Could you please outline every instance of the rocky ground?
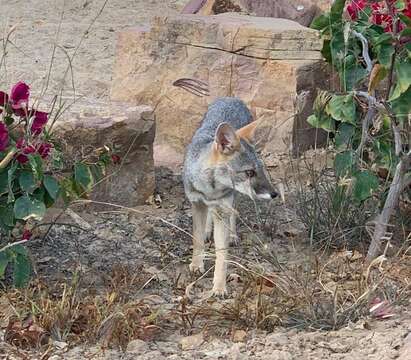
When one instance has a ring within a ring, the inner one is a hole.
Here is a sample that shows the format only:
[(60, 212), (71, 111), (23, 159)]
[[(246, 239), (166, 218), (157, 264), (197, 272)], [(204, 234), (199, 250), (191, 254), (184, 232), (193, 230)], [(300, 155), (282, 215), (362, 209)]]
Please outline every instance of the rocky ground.
[[(327, 280), (321, 291), (298, 279), (313, 258), (302, 224), (296, 220), (292, 191), (286, 191), (286, 203), (261, 204), (257, 207), (245, 199), (240, 200), (241, 220), (239, 224), (240, 244), (231, 248), (229, 298), (224, 300), (207, 299), (211, 283), (211, 272), (202, 278), (187, 273), (191, 250), (190, 235), (191, 221), (189, 207), (184, 197), (180, 178), (164, 169), (157, 169), (157, 195), (152, 202), (131, 212), (119, 211), (94, 212), (80, 207), (73, 208), (83, 222), (64, 214), (48, 233), (43, 228), (29, 245), (36, 263), (36, 281), (42, 289), (64, 284), (70, 289), (75, 288), (84, 303), (76, 305), (80, 309), (90, 309), (88, 315), (98, 320), (98, 329), (90, 329), (90, 334), (72, 329), (82, 318), (60, 319), (61, 324), (51, 324), (50, 344), (30, 351), (4, 342), (0, 343), (0, 357), (9, 359), (312, 359), (411, 359), (411, 322), (410, 305), (406, 290), (410, 283), (409, 258), (398, 276), (394, 267), (387, 276), (389, 281), (379, 293), (394, 301), (389, 312), (395, 316), (385, 320), (370, 316), (368, 303), (358, 310), (361, 316), (352, 315), (353, 321), (340, 321), (340, 309), (317, 309), (330, 287), (352, 283), (354, 288), (343, 291), (351, 303), (357, 294), (353, 279), (356, 260), (347, 254), (323, 267), (320, 272)], [(11, 29), (6, 58), (7, 72), (0, 74), (1, 89), (23, 79), (32, 85), (33, 92), (50, 97), (63, 87), (63, 98), (73, 99), (75, 95), (90, 98), (108, 99), (114, 53), (116, 30), (141, 24), (156, 14), (179, 11), (184, 1), (136, 0), (110, 0), (40, 1), (2, 0), (0, 26), (5, 40)], [(21, 294), (1, 294), (0, 331), (2, 338), (7, 332), (6, 310), (23, 315), (22, 310), (8, 306), (12, 298), (26, 310), (43, 319), (45, 327), (47, 311), (52, 319), (58, 319), (59, 306), (50, 306), (64, 291), (60, 288), (54, 292), (48, 289), (47, 302), (33, 303), (28, 292)], [(109, 333), (115, 326), (114, 316), (139, 307), (149, 312), (133, 341), (125, 344), (124, 339), (134, 338), (125, 330), (134, 328), (134, 317), (120, 323), (122, 328)], [(294, 299), (307, 299), (307, 304), (300, 306)], [(308, 311), (303, 314), (293, 311), (299, 307)], [(119, 344), (112, 344), (109, 339), (119, 339)], [(67, 59), (75, 53), (72, 63)], [(397, 296), (400, 291), (404, 291), (403, 297)], [(304, 291), (314, 290), (306, 296)]]

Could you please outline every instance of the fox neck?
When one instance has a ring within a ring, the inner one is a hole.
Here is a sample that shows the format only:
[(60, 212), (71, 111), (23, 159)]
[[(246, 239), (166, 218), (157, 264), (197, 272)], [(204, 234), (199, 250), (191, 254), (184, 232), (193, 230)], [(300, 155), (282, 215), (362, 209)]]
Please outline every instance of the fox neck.
[(228, 172), (228, 157), (223, 154), (219, 154), (215, 147), (215, 143), (211, 143), (207, 152), (199, 159), (198, 164), (199, 167), (197, 172), (199, 175), (197, 179), (191, 184), (196, 195), (204, 202), (209, 205), (220, 202), (223, 199), (233, 196), (234, 190), (231, 184), (222, 184), (217, 178), (216, 173), (218, 168), (226, 166)]

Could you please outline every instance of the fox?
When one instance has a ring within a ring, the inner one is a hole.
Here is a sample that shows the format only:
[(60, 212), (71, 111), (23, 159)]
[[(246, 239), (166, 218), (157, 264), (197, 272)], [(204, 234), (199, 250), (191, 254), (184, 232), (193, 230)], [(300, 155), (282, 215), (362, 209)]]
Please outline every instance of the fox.
[(192, 237), (193, 241), (193, 253), (192, 260), (189, 266), (190, 271), (204, 273), (205, 241), (213, 232), (216, 257), (211, 295), (222, 297), (227, 296), (226, 282), (228, 246), (232, 237), (236, 238), (236, 226), (235, 193), (241, 193), (254, 200), (271, 200), (277, 197), (278, 193), (273, 185), (263, 162), (259, 156), (254, 144), (255, 131), (258, 125), (258, 121), (254, 121), (250, 111), (241, 99), (233, 97), (220, 97), (210, 104), (186, 151), (182, 175), (185, 194), (191, 204), (193, 227)]

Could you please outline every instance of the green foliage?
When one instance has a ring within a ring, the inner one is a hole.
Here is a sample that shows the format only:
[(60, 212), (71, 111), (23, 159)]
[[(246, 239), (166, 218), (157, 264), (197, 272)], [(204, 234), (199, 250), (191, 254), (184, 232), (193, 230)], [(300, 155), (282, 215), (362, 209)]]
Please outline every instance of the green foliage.
[[(30, 258), (28, 252), (23, 243), (30, 239), (31, 233), (28, 228), (27, 222), (41, 221), (49, 207), (61, 198), (67, 203), (80, 197), (85, 197), (92, 189), (94, 184), (104, 176), (106, 166), (111, 163), (112, 156), (108, 147), (102, 152), (90, 153), (87, 158), (74, 162), (66, 159), (66, 155), (61, 152), (60, 147), (45, 128), (49, 114), (41, 111), (33, 111), (29, 109), (23, 113), (15, 111), (11, 104), (1, 102), (0, 107), (0, 159), (2, 163), (0, 170), (0, 281), (5, 277), (6, 269), (10, 269), (10, 274), (14, 285), (20, 287), (24, 286), (28, 283), (31, 272)], [(20, 82), (14, 86), (9, 96), (1, 95), (5, 101), (18, 101), (24, 100), (28, 104), (29, 86)], [(21, 227), (24, 234), (19, 234)]]
[(365, 200), (371, 196), (374, 191), (378, 188), (379, 183), (378, 179), (374, 174), (369, 171), (361, 171), (355, 173), (354, 176), (355, 181), (353, 189), (353, 194), (355, 199), (361, 202)]
[[(329, 207), (337, 209), (340, 203), (346, 199), (360, 207), (364, 206), (372, 200), (381, 206), (385, 200), (389, 183), (399, 159), (395, 154), (392, 126), (394, 123), (403, 135), (410, 132), (408, 120), (411, 109), (411, 43), (409, 39), (411, 32), (411, 19), (403, 14), (396, 13), (397, 21), (402, 21), (400, 34), (391, 32), (385, 23), (380, 25), (371, 17), (373, 9), (369, 6), (359, 12), (352, 21), (342, 15), (345, 1), (335, 1), (330, 12), (322, 15), (313, 21), (311, 28), (319, 30), (324, 40), (322, 52), (325, 58), (339, 75), (340, 89), (335, 93), (320, 92), (313, 105), (313, 114), (306, 120), (311, 126), (322, 129), (330, 133), (335, 152), (334, 169), (336, 184), (329, 193), (333, 198)], [(366, 132), (365, 143), (360, 143), (364, 138), (363, 125), (368, 113), (369, 100), (364, 94), (375, 98), (374, 104), (379, 104)], [(370, 72), (366, 65), (361, 37), (366, 39), (372, 68)], [(403, 11), (404, 1), (396, 1), (395, 6), (398, 11)], [(379, 179), (378, 174), (383, 169), (388, 178)]]

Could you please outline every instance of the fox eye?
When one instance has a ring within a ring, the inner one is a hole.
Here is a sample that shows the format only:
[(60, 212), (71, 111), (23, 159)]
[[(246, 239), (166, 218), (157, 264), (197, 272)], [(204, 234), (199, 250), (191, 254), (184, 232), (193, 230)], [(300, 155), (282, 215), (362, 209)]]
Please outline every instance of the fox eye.
[(255, 170), (251, 170), (253, 169), (249, 170), (246, 170), (245, 172), (247, 177), (250, 178), (254, 177), (256, 174)]

